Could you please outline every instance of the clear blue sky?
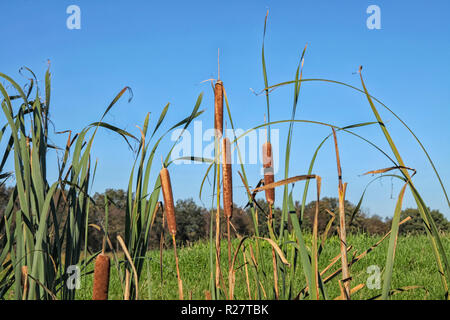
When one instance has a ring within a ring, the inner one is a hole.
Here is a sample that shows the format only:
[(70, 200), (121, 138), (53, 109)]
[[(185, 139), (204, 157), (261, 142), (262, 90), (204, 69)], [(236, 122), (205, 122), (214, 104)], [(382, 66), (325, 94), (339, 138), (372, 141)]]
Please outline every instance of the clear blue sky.
[[(200, 91), (205, 93), (201, 109), (207, 110), (201, 118), (204, 127), (213, 124), (213, 98), (210, 85), (201, 81), (217, 77), (217, 49), (220, 48), (221, 77), (227, 90), (236, 126), (247, 129), (262, 123), (266, 108), (264, 96), (255, 96), (249, 88), (260, 89), (264, 87), (261, 65), (262, 32), (266, 9), (270, 10), (266, 40), (266, 57), (270, 85), (293, 79), (302, 48), (308, 43), (303, 78), (325, 78), (342, 81), (360, 87), (360, 81), (355, 73), (360, 65), (364, 66), (363, 72), (369, 91), (388, 105), (412, 128), (427, 148), (448, 189), (450, 178), (450, 129), (450, 42), (450, 1), (363, 0), (277, 1), (53, 1), (0, 1), (0, 29), (2, 33), (0, 56), (0, 71), (12, 76), (23, 84), (27, 81), (17, 72), (21, 66), (29, 66), (42, 80), (50, 58), (53, 84), (51, 112), (57, 131), (68, 129), (78, 131), (91, 122), (97, 121), (112, 98), (126, 85), (133, 89), (134, 97), (130, 104), (124, 98), (105, 120), (139, 135), (136, 125), (141, 125), (147, 112), (152, 112), (153, 125), (161, 109), (167, 102), (171, 103), (166, 125), (172, 124), (189, 114)], [(314, 83), (305, 83), (302, 89), (296, 118), (328, 122), (339, 126), (375, 120), (364, 96), (343, 87)], [(388, 112), (381, 112), (408, 166), (417, 169), (416, 184), (430, 207), (439, 209), (449, 218), (450, 212), (437, 180), (419, 147), (404, 128)], [(103, 191), (106, 187), (125, 188), (134, 156), (118, 136), (102, 131), (96, 140), (93, 155), (100, 162), (93, 191)], [(347, 198), (356, 204), (367, 182), (373, 177), (360, 175), (367, 171), (391, 166), (390, 162), (370, 147), (348, 135), (339, 134), (344, 180), (349, 183)], [(316, 145), (331, 131), (326, 128), (309, 125), (295, 125), (290, 175), (305, 174)], [(400, 184), (387, 178), (372, 185), (362, 206), (373, 215), (392, 216)], [(171, 168), (175, 198), (193, 197), (197, 201), (201, 178), (206, 168), (202, 165), (184, 165)], [(330, 141), (320, 153), (314, 172), (323, 177), (323, 195), (336, 197), (337, 177), (333, 146)], [(293, 87), (285, 87), (271, 93), (272, 120), (289, 119), (291, 111)], [(70, 30), (66, 28), (67, 8), (71, 3), (81, 7), (81, 30)], [(374, 4), (381, 8), (381, 30), (370, 30), (366, 27), (367, 7)], [(387, 146), (378, 127), (355, 130), (386, 150)], [(233, 178), (236, 186), (235, 203), (245, 205), (245, 196), (237, 173)], [(258, 165), (249, 165), (247, 169), (252, 185), (260, 178)], [(300, 199), (303, 184), (298, 183), (294, 192), (296, 199)], [(156, 159), (166, 152), (171, 142), (167, 139)], [(288, 126), (280, 125), (281, 139), (285, 138)], [(409, 194), (404, 202), (406, 207), (415, 205)], [(54, 136), (54, 141), (63, 145), (65, 138)], [(210, 204), (208, 189), (202, 200)], [(50, 175), (54, 178), (55, 170), (50, 168)], [(154, 174), (160, 169), (158, 161)]]

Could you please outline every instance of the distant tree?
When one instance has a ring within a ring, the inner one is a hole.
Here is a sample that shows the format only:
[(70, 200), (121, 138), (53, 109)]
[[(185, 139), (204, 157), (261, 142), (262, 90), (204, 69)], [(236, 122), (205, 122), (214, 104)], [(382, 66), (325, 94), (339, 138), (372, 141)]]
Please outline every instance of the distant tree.
[[(192, 198), (184, 200), (177, 200), (175, 207), (175, 213), (177, 229), (176, 240), (183, 244), (189, 244), (204, 238), (206, 238), (206, 220), (207, 210), (195, 203)], [(163, 211), (161, 207), (156, 213), (150, 234), (149, 245), (150, 248), (159, 248), (162, 240), (162, 245), (171, 246), (172, 244), (171, 236), (167, 229), (167, 221), (165, 218), (163, 226)]]
[[(115, 189), (107, 188), (103, 194), (97, 194), (97, 192), (94, 196), (94, 199), (97, 203), (97, 200), (102, 201), (104, 201), (104, 196), (105, 194), (108, 198), (114, 205), (117, 209), (124, 210), (126, 209), (127, 201), (127, 193), (125, 190), (121, 189)], [(98, 195), (99, 197), (101, 199), (98, 199)]]
[[(105, 194), (108, 199), (108, 233), (113, 246), (117, 247), (116, 235), (120, 234), (124, 237), (125, 216), (127, 201), (127, 191), (120, 189), (107, 189), (102, 193), (95, 193), (93, 197), (94, 203), (90, 203), (89, 224), (105, 228)], [(215, 219), (216, 209), (210, 210), (198, 205), (191, 199), (177, 201), (175, 209), (177, 224), (177, 241), (183, 244), (189, 244), (199, 240), (209, 238), (211, 215), (212, 213), (215, 233)], [(370, 216), (359, 209), (355, 214), (356, 206), (349, 201), (345, 201), (345, 209), (347, 228), (348, 233), (364, 232), (370, 234), (386, 234), (390, 229), (391, 220), (384, 220), (376, 215)], [(243, 208), (235, 205), (233, 211), (231, 236), (236, 238), (236, 233), (242, 236), (255, 234), (255, 226), (250, 207)], [(336, 234), (339, 223), (339, 202), (337, 198), (325, 197), (320, 200), (318, 223), (319, 232), (323, 233), (331, 217), (328, 211), (333, 212), (336, 216), (329, 234)], [(163, 227), (163, 209), (158, 209), (150, 233), (149, 248), (159, 248), (162, 235), (164, 245), (171, 246), (170, 235), (167, 231), (167, 226)], [(411, 216), (412, 220), (399, 227), (401, 234), (411, 233), (416, 234), (425, 232), (422, 220), (417, 209), (407, 209), (402, 211), (401, 218)], [(269, 205), (263, 198), (259, 198), (253, 205), (257, 215), (259, 235), (265, 237), (269, 236), (268, 225)], [(315, 213), (316, 202), (312, 201), (306, 204), (303, 219), (301, 219), (301, 204), (297, 201), (294, 205), (296, 215), (303, 230), (311, 232)], [(92, 252), (101, 250), (103, 232), (89, 226), (88, 239), (88, 249)], [(432, 210), (431, 214), (439, 230), (443, 232), (450, 232), (450, 222), (438, 210)], [(2, 216), (10, 195), (14, 188), (0, 186), (0, 217)], [(65, 201), (61, 201), (61, 205), (57, 210), (57, 218), (63, 226), (67, 218), (67, 205)], [(282, 210), (276, 206), (273, 210), (274, 232), (279, 232)], [(227, 230), (226, 220), (221, 210), (221, 234), (225, 239)], [(69, 197), (58, 192), (53, 197)], [(286, 229), (291, 230), (291, 218)]]
[[(339, 202), (337, 198), (331, 198), (325, 197), (320, 200), (319, 204), (318, 225), (318, 229), (321, 233), (325, 231), (326, 226), (332, 217), (327, 210), (335, 214), (335, 219), (331, 228), (330, 233), (336, 233), (336, 228), (339, 224)], [(301, 221), (302, 228), (311, 231), (313, 228), (313, 224), (315, 216), (316, 210), (316, 201), (312, 201), (306, 205), (304, 214), (303, 221)], [(351, 217), (354, 210), (354, 205), (349, 202), (350, 201), (345, 201), (345, 211), (347, 226), (348, 226)], [(300, 207), (297, 203), (298, 210), (300, 216)]]
[[(249, 235), (253, 234), (253, 225), (251, 217), (248, 215), (246, 210), (244, 210), (238, 206), (234, 205), (233, 210), (233, 215), (231, 221), (230, 233), (232, 238), (236, 237), (236, 233), (241, 236)], [(204, 217), (205, 238), (209, 238), (210, 232), (211, 212), (213, 215), (213, 232), (215, 235), (215, 222), (216, 210), (215, 208), (212, 210), (206, 210)], [(223, 209), (220, 212), (220, 222), (221, 233), (223, 237), (227, 237), (227, 221), (223, 214)]]
[[(382, 220), (378, 215), (369, 216), (359, 209), (356, 213), (356, 206), (349, 201), (346, 200), (344, 203), (346, 223), (346, 229), (348, 233), (353, 233), (364, 232), (370, 234), (382, 234), (388, 232), (388, 224)], [(328, 211), (334, 213), (335, 217), (332, 226), (330, 230), (330, 234), (337, 234), (337, 228), (339, 225), (339, 202), (338, 198), (333, 198), (325, 197), (320, 200), (319, 206), (318, 223), (318, 228), (319, 232), (324, 232), (328, 223), (332, 217)], [(312, 230), (316, 209), (316, 201), (312, 201), (305, 206), (305, 211), (301, 227), (309, 231)], [(297, 211), (300, 212), (300, 204), (296, 202)]]
[[(409, 216), (413, 219), (403, 224), (399, 228), (399, 232), (402, 234), (425, 234), (426, 232), (424, 224), (422, 218), (418, 209), (410, 208), (401, 211), (401, 219), (404, 219)], [(437, 210), (430, 210), (429, 208), (431, 216), (436, 224), (437, 228), (440, 232), (446, 232), (446, 233), (450, 232), (450, 223), (445, 217), (442, 213)]]
[(176, 202), (175, 211), (177, 226), (177, 240), (186, 243), (191, 243), (205, 237), (205, 221), (204, 217), (206, 213), (206, 210), (195, 203), (192, 198), (185, 200), (179, 200)]
[[(126, 191), (121, 189), (106, 189), (104, 193), (95, 193), (93, 197), (95, 204), (91, 205), (89, 217), (89, 223), (105, 229), (106, 224), (105, 217), (106, 219), (105, 210), (105, 195), (107, 196), (108, 202), (108, 235), (114, 247), (117, 247), (117, 235), (121, 235), (124, 236), (125, 214), (127, 199)], [(102, 245), (104, 233), (90, 226), (88, 236), (88, 247), (93, 251), (100, 251)]]
[(237, 206), (235, 206), (233, 210), (233, 216), (231, 221), (233, 225), (236, 230), (236, 232), (232, 228), (231, 235), (236, 237), (235, 233), (237, 232), (240, 236), (250, 235), (252, 234), (253, 226), (252, 220), (245, 210)]
[(377, 215), (374, 215), (370, 217), (367, 217), (366, 214), (362, 213), (360, 217), (361, 217), (361, 219), (357, 219), (362, 230), (367, 233), (370, 234), (386, 234), (389, 230), (389, 224), (385, 222), (382, 218)]
[[(262, 199), (256, 199), (258, 205), (254, 204), (253, 205), (257, 213), (258, 227), (259, 235), (263, 237), (268, 237), (269, 235), (268, 223), (269, 217), (269, 207), (268, 202)], [(274, 231), (279, 230), (281, 222), (281, 214), (282, 212), (280, 208), (274, 207), (272, 213), (273, 221), (273, 225)], [(255, 234), (255, 228), (254, 224), (250, 206), (246, 210), (246, 214), (251, 223), (248, 227), (248, 234)]]

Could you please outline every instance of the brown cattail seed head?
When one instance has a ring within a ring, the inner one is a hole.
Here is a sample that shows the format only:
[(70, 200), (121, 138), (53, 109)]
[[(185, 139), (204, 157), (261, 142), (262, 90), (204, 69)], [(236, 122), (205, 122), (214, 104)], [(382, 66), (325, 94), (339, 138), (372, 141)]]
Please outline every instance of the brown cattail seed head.
[(217, 136), (220, 137), (223, 135), (223, 85), (222, 81), (218, 80), (215, 85), (215, 91), (214, 89), (215, 99), (215, 116), (214, 125), (215, 131)]
[(222, 150), (223, 162), (222, 166), (223, 178), (223, 200), (224, 214), (227, 218), (231, 219), (233, 210), (233, 203), (232, 180), (232, 173), (231, 156), (231, 152), (230, 141), (227, 137), (222, 140)]
[(93, 293), (93, 300), (108, 300), (109, 281), (110, 273), (110, 259), (107, 255), (103, 254), (99, 254), (96, 259), (94, 270)]
[[(272, 147), (270, 142), (267, 142), (263, 144), (263, 157), (264, 179), (264, 184), (267, 185), (274, 182), (273, 158), (272, 153)], [(274, 188), (270, 188), (265, 190), (266, 201), (270, 204), (273, 204), (275, 199), (275, 190)]]
[(170, 177), (169, 172), (166, 168), (162, 168), (160, 172), (161, 185), (163, 194), (164, 202), (164, 208), (166, 215), (169, 232), (173, 235), (175, 235), (177, 231), (174, 204), (173, 196)]

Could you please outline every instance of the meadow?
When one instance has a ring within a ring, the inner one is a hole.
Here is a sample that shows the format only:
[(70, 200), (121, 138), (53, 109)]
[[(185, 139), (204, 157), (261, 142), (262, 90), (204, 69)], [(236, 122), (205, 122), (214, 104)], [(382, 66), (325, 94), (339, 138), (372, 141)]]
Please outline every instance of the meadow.
[[(426, 236), (400, 236), (392, 283), (392, 288), (401, 289), (391, 298), (397, 300), (442, 300), (442, 294), (440, 289), (441, 283), (434, 264), (431, 249), (427, 242)], [(151, 299), (174, 300), (178, 299), (176, 272), (174, 268), (174, 256), (172, 250), (166, 250), (163, 254), (163, 266), (161, 279), (160, 256), (159, 250), (153, 250), (147, 253), (142, 282), (141, 299)], [(204, 266), (208, 265), (209, 253), (207, 242), (199, 242), (193, 245), (179, 250), (179, 257), (182, 268), (181, 272), (186, 291), (188, 297), (197, 300), (205, 300), (205, 291), (209, 291), (209, 271)], [(387, 242), (382, 242), (367, 258), (363, 259), (351, 266), (351, 271), (355, 284), (366, 284), (373, 273), (368, 273), (367, 268), (373, 265), (379, 266), (382, 273), (386, 257)], [(255, 299), (256, 289), (254, 278), (250, 283), (250, 296), (246, 285), (245, 274), (241, 265), (241, 272), (237, 273), (236, 299)], [(358, 235), (350, 235), (348, 240), (358, 254), (363, 252), (381, 239), (381, 236)], [(334, 257), (339, 254), (339, 241), (337, 237), (332, 237), (320, 257), (319, 265), (322, 271)], [(81, 279), (81, 288), (77, 293), (76, 299), (88, 300), (92, 299), (92, 283), (93, 279), (92, 268), (89, 273)], [(122, 290), (117, 271), (112, 266), (110, 285), (110, 299), (122, 300)], [(364, 299), (379, 298), (382, 287), (369, 289), (367, 285), (352, 296), (353, 299)], [(341, 294), (335, 277), (327, 286), (330, 297), (335, 298)], [(295, 283), (295, 287), (298, 292), (305, 286), (305, 280), (299, 277)], [(443, 238), (446, 251), (450, 253), (450, 236), (446, 234)], [(271, 260), (270, 250), (265, 250), (264, 258), (268, 264)], [(338, 268), (333, 267), (326, 274), (331, 274)], [(222, 262), (224, 270), (227, 262)], [(274, 281), (270, 275), (268, 281)], [(232, 244), (237, 246), (237, 240)]]

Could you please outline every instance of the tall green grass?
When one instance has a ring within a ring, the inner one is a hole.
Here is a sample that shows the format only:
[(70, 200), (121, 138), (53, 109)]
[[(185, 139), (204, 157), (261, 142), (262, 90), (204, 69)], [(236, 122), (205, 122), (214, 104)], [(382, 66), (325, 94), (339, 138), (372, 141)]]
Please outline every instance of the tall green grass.
[[(77, 291), (67, 286), (70, 274), (69, 267), (78, 266), (84, 276), (86, 268), (98, 253), (87, 255), (87, 248), (89, 209), (93, 200), (89, 195), (97, 164), (92, 165), (90, 156), (98, 129), (103, 128), (118, 133), (131, 147), (130, 138), (139, 143), (136, 161), (131, 172), (125, 226), (125, 245), (132, 257), (132, 261), (119, 261), (116, 256), (115, 267), (125, 266), (124, 270), (135, 269), (138, 281), (142, 270), (143, 261), (148, 245), (150, 226), (158, 199), (160, 187), (159, 177), (154, 183), (153, 189), (149, 189), (150, 170), (157, 147), (168, 132), (179, 127), (187, 128), (192, 121), (203, 112), (198, 110), (202, 99), (200, 95), (190, 116), (175, 124), (168, 130), (151, 146), (150, 142), (160, 127), (168, 110), (169, 104), (164, 108), (147, 143), (146, 138), (149, 121), (149, 115), (145, 118), (140, 140), (128, 132), (103, 121), (106, 115), (129, 88), (122, 89), (108, 106), (99, 121), (90, 124), (73, 136), (71, 131), (65, 131), (60, 134), (68, 133), (67, 145), (63, 149), (49, 144), (48, 128), (50, 104), (51, 78), (50, 69), (45, 74), (45, 101), (40, 101), (41, 90), (34, 85), (38, 81), (31, 70), (27, 69), (33, 76), (28, 87), (27, 94), (10, 76), (0, 73), (0, 77), (6, 80), (18, 94), (10, 95), (1, 83), (0, 90), (2, 97), (1, 105), (7, 124), (2, 128), (0, 138), (10, 134), (2, 159), (1, 168), (2, 184), (14, 175), (15, 185), (0, 224), (2, 233), (0, 255), (0, 297), (13, 290), (15, 299), (74, 299)], [(61, 161), (55, 164), (47, 164), (47, 154), (52, 148), (64, 152)], [(49, 165), (58, 168), (58, 180), (49, 183), (46, 170)], [(13, 172), (3, 172), (4, 166), (11, 156), (15, 167)], [(134, 279), (131, 283), (131, 298), (137, 298), (137, 286)], [(107, 223), (103, 226), (94, 226), (108, 236)], [(22, 282), (22, 277), (26, 277), (27, 286)], [(58, 210), (62, 211), (64, 215), (57, 215)], [(167, 164), (171, 150), (165, 159)], [(152, 147), (147, 158), (148, 147)], [(133, 176), (137, 166), (137, 177)], [(14, 102), (18, 102), (18, 107), (14, 107)], [(34, 100), (29, 98), (34, 93)], [(133, 179), (136, 187), (132, 188)], [(105, 199), (106, 207), (109, 200)]]
[[(114, 98), (99, 121), (88, 126), (72, 138), (70, 130), (62, 161), (56, 164), (47, 164), (47, 155), (50, 149), (60, 149), (49, 143), (48, 129), (50, 104), (51, 80), (50, 70), (47, 70), (45, 77), (45, 100), (41, 101), (40, 87), (35, 87), (36, 79), (33, 73), (27, 94), (10, 76), (0, 74), (16, 91), (18, 95), (10, 95), (1, 83), (0, 90), (2, 97), (2, 109), (7, 122), (3, 132), (9, 132), (10, 136), (7, 147), (3, 154), (3, 165), (9, 157), (13, 157), (15, 186), (4, 214), (1, 227), (4, 234), (0, 265), (1, 271), (1, 294), (3, 295), (13, 286), (16, 299), (54, 299), (58, 296), (63, 299), (73, 299), (76, 293), (65, 284), (69, 276), (68, 268), (74, 264), (82, 268), (95, 257), (80, 256), (85, 241), (90, 199), (89, 192), (93, 177), (90, 154), (95, 136), (99, 128), (103, 127), (116, 132), (125, 137), (134, 137), (129, 133), (101, 121), (127, 90), (126, 87)], [(49, 182), (47, 176), (47, 165), (52, 165), (59, 168), (57, 181)], [(57, 215), (57, 210), (64, 210), (66, 221)], [(20, 280), (24, 275), (29, 285), (25, 289)], [(17, 100), (19, 107), (12, 106)], [(34, 91), (34, 99), (30, 98)]]

